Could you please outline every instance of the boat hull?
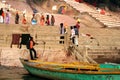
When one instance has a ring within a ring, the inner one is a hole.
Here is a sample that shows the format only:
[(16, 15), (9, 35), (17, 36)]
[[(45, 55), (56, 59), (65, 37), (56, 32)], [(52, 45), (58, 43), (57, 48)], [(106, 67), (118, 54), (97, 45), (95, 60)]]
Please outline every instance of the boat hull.
[[(88, 72), (86, 73), (85, 71), (81, 72), (77, 72), (76, 70), (76, 72), (68, 71), (60, 70), (58, 67), (58, 70), (53, 70), (45, 68), (39, 68), (31, 66), (31, 63), (30, 65), (23, 63), (25, 69), (31, 74), (37, 76), (44, 77), (49, 79), (62, 80), (119, 80), (120, 78), (120, 73), (111, 73), (101, 72), (103, 73), (99, 72), (101, 73), (93, 72)], [(34, 64), (33, 62), (32, 65)]]

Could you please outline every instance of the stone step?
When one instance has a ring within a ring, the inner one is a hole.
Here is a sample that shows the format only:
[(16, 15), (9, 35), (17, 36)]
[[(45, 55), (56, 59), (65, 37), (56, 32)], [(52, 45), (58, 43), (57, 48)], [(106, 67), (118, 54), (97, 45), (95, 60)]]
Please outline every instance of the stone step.
[[(96, 18), (98, 20), (106, 25), (106, 26), (111, 27), (120, 27), (120, 19), (117, 19), (116, 21), (116, 17), (114, 20), (114, 17), (113, 16), (103, 15), (98, 12), (94, 9), (93, 9), (85, 4), (83, 3), (79, 3), (74, 1), (70, 1), (66, 0), (65, 2), (71, 6), (75, 9), (79, 11), (80, 12), (88, 12), (91, 16), (92, 14), (92, 17)], [(112, 22), (115, 24), (110, 23)], [(84, 7), (83, 8), (83, 6), (84, 6)], [(103, 23), (103, 21), (104, 21), (104, 22)]]
[(92, 16), (101, 21), (103, 20), (104, 21), (113, 22), (120, 23), (120, 21), (117, 20), (109, 16), (98, 14), (91, 14)]
[(116, 36), (112, 37), (113, 36), (106, 37), (102, 36), (98, 36), (94, 38), (97, 38), (95, 39), (81, 38), (79, 38), (79, 45), (98, 45), (98, 43), (101, 47), (101, 45), (105, 45), (108, 46), (106, 45), (112, 46), (116, 46), (114, 45), (119, 46), (120, 46), (120, 37), (118, 36), (114, 37)]
[(105, 24), (111, 24), (120, 25), (120, 22), (118, 22), (108, 21), (102, 20), (104, 21), (99, 21)]
[(112, 28), (116, 27), (117, 29), (117, 27), (120, 28), (120, 25), (114, 24), (109, 24), (105, 23), (103, 24), (111, 28)]
[(120, 47), (118, 46), (96, 46), (84, 45), (79, 45), (79, 48), (82, 49), (88, 48), (90, 50), (95, 50), (93, 49), (97, 50), (99, 49), (102, 50), (114, 50), (118, 49), (119, 51)]
[[(69, 3), (71, 6), (82, 13), (83, 12), (94, 12), (94, 10), (85, 4), (81, 3), (77, 3), (75, 4), (71, 2), (72, 3)], [(83, 7), (81, 9), (81, 6), (85, 6)], [(77, 5), (79, 6), (76, 6)]]
[[(100, 46), (118, 46), (116, 47), (120, 46), (120, 39), (119, 34), (120, 34), (119, 30), (115, 30), (100, 28), (90, 28), (86, 27), (86, 28), (81, 27), (80, 32), (83, 33), (89, 33), (92, 37), (96, 38), (91, 40), (90, 37), (84, 37), (81, 35), (80, 34), (78, 41), (79, 39), (79, 45), (86, 46), (84, 45), (97, 46), (99, 42)], [(43, 45), (43, 42), (41, 41), (45, 41), (46, 43), (46, 47), (47, 45), (50, 46), (56, 46), (56, 49), (60, 44), (60, 46), (63, 45), (64, 39), (59, 39), (61, 38), (59, 37), (64, 35), (60, 35), (59, 32), (59, 28), (57, 27), (53, 27), (45, 26), (44, 28), (42, 27), (39, 28), (39, 26), (33, 26), (35, 27), (31, 27), (31, 32), (27, 32), (28, 33), (29, 33), (33, 36), (35, 41), (39, 43), (41, 45)], [(19, 24), (16, 28), (16, 25), (11, 26), (13, 25), (8, 26), (10, 25), (7, 26), (2, 24), (0, 24), (0, 28), (1, 32), (0, 37), (0, 46), (6, 47), (4, 46), (10, 46), (12, 39), (12, 34), (15, 33), (14, 30), (16, 31), (20, 30), (20, 26)], [(26, 33), (26, 32), (22, 32), (22, 31), (19, 33)], [(44, 30), (48, 29), (48, 31), (44, 31)], [(49, 31), (51, 30), (57, 30), (55, 31)], [(43, 30), (43, 33), (42, 31)]]
[[(65, 49), (64, 44), (48, 44), (46, 43), (45, 45), (41, 43), (42, 44), (38, 43), (40, 44), (34, 46), (35, 49), (44, 49), (42, 48), (51, 49), (64, 49), (64, 47)], [(2, 48), (11, 48), (10, 45), (11, 44), (4, 44), (0, 45)], [(18, 48), (19, 50), (19, 47), (18, 46), (13, 44), (12, 46), (13, 50), (14, 48)], [(26, 49), (26, 45), (22, 45), (22, 49)]]
[(64, 44), (64, 40), (37, 40), (36, 43), (40, 44), (44, 42), (46, 43), (44, 44), (51, 45), (59, 45)]
[[(110, 22), (117, 23), (119, 24), (120, 22), (115, 20), (105, 18), (97, 17), (96, 18), (96, 19), (103, 23), (106, 22), (107, 24), (107, 22), (110, 23)], [(103, 20), (104, 22), (102, 22)]]
[(88, 49), (89, 52), (119, 52), (119, 50), (117, 49)]

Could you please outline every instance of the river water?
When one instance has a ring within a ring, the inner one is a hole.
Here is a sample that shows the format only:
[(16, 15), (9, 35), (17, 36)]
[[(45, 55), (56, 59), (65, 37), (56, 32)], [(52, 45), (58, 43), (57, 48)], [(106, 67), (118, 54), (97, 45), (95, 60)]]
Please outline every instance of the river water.
[(47, 79), (34, 76), (29, 74), (24, 68), (18, 67), (12, 67), (0, 66), (0, 80), (49, 80), (51, 79)]

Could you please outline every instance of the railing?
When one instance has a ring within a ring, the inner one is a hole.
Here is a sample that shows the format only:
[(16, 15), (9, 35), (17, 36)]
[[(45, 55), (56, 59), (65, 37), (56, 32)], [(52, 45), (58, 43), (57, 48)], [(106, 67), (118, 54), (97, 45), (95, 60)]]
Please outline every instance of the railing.
[(72, 55), (76, 57), (76, 59), (80, 61), (81, 62), (94, 63), (98, 63), (92, 59), (92, 58), (88, 56), (88, 51), (87, 53), (88, 48), (86, 46), (82, 51), (79, 49), (80, 48), (74, 45), (71, 45), (68, 49), (68, 50)]

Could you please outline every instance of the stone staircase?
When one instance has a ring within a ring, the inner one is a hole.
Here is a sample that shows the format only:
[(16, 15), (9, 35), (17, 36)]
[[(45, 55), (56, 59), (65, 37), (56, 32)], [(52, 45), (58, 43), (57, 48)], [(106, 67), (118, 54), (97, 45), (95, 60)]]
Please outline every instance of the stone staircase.
[[(29, 34), (34, 37), (34, 40), (39, 44), (34, 47), (39, 48), (43, 48), (45, 46), (48, 50), (49, 48), (52, 49), (50, 48), (55, 49), (53, 48), (59, 49), (64, 48), (64, 44), (62, 43), (64, 43), (64, 39), (60, 38), (62, 36), (64, 37), (64, 35), (61, 35), (59, 33), (59, 28), (56, 26), (30, 26), (28, 31), (24, 31), (24, 27), (21, 26), (23, 25), (15, 25), (11, 24), (11, 26), (9, 23), (9, 26), (5, 24), (0, 24), (0, 32), (1, 30), (0, 39), (0, 46), (3, 47), (10, 47), (12, 40), (12, 34)], [(24, 45), (23, 48), (26, 48)], [(13, 46), (14, 48), (14, 43)]]
[(112, 28), (113, 27), (120, 27), (120, 19), (115, 19), (111, 16), (107, 15), (103, 15), (98, 13), (89, 13), (89, 15), (90, 15), (97, 20), (99, 20), (99, 23), (100, 21), (103, 25), (104, 23), (104, 26)]
[[(31, 34), (34, 38), (37, 43), (38, 43), (40, 44), (35, 46), (39, 47), (40, 46), (44, 47), (43, 46), (44, 41), (46, 43), (45, 46), (49, 48), (53, 47), (55, 48), (64, 47), (64, 41), (65, 37), (64, 36), (66, 35), (60, 35), (59, 32), (59, 27), (57, 26), (38, 26), (40, 25), (33, 26), (31, 25), (28, 29), (28, 31), (26, 31), (26, 28), (22, 25), (8, 24), (10, 25), (4, 24), (0, 24), (0, 33), (1, 31), (0, 38), (0, 45), (1, 47), (10, 46), (12, 39), (12, 34), (18, 33), (19, 34)], [(80, 32), (81, 32), (78, 41), (79, 39), (79, 47), (82, 48), (87, 45), (92, 49), (96, 49), (96, 48), (98, 49), (104, 47), (102, 48), (112, 49), (110, 48), (115, 49), (120, 49), (120, 34), (119, 30), (115, 29), (110, 29), (98, 28), (81, 27)], [(82, 36), (82, 33), (86, 34), (90, 34), (93, 39), (90, 39), (90, 37), (84, 36)], [(97, 30), (99, 29), (99, 31)]]
[(75, 9), (79, 11), (80, 13), (87, 12), (94, 12), (94, 9), (91, 8), (85, 4), (76, 2), (77, 1), (71, 0), (64, 0), (64, 1)]
[(120, 31), (116, 29), (112, 29), (102, 28), (93, 28), (85, 27), (87, 28), (81, 27), (80, 30), (81, 34), (83, 33), (86, 34), (90, 34), (92, 38), (93, 37), (95, 39), (90, 39), (90, 37), (86, 37), (85, 35), (85, 37), (81, 35), (79, 36), (79, 45), (88, 45), (92, 47), (93, 45), (93, 47), (98, 45), (96, 44), (99, 44), (99, 46), (105, 46), (111, 48), (109, 47), (114, 47), (112, 48), (116, 47), (120, 49), (119, 45), (120, 47)]
[[(45, 47), (49, 49), (61, 49), (61, 48), (63, 49), (64, 48), (64, 35), (61, 35), (59, 34), (59, 31), (55, 25), (54, 27), (56, 27), (56, 28), (53, 28), (53, 26), (46, 26), (46, 27), (43, 27), (46, 28), (46, 29), (43, 29), (43, 28), (41, 30), (39, 30), (40, 31), (35, 34), (35, 40), (37, 43), (40, 44), (40, 45), (36, 45), (36, 47), (38, 46), (38, 47), (41, 45), (43, 46), (44, 45)], [(61, 37), (63, 37), (62, 39)], [(48, 28), (48, 29), (47, 29)]]
[[(75, 52), (77, 56), (75, 57), (80, 58), (80, 55), (77, 54), (83, 53), (81, 54), (83, 55), (87, 48), (88, 53), (88, 56), (86, 56), (87, 60), (88, 61), (93, 62), (91, 58), (90, 60), (91, 56), (94, 59), (98, 59), (99, 57), (104, 58), (111, 58), (111, 56), (113, 56), (119, 58), (120, 48), (120, 34), (119, 30), (113, 29), (109, 29), (99, 28), (99, 32), (98, 33), (98, 28), (81, 27), (80, 32), (83, 33), (90, 33), (91, 35), (94, 39), (90, 39), (90, 37), (85, 37), (81, 35), (79, 37), (79, 47), (78, 45), (77, 49), (73, 49), (73, 50), (77, 50)], [(35, 49), (48, 50), (66, 50), (66, 46), (65, 42), (66, 40), (65, 35), (60, 35), (59, 32), (59, 27), (57, 26), (38, 26), (40, 25), (33, 26), (31, 25), (26, 32), (25, 27), (22, 26), (24, 25), (16, 25), (10, 24), (8, 25), (4, 24), (0, 24), (0, 47), (3, 48), (8, 48), (10, 49), (10, 47), (12, 39), (12, 34), (17, 34), (15, 33), (22, 34), (31, 34), (31, 36), (33, 36), (35, 41), (39, 44), (35, 46)], [(17, 45), (13, 45), (13, 47), (11, 49), (17, 49)], [(23, 44), (22, 49), (26, 49), (26, 46), (24, 45)], [(76, 52), (78, 50), (81, 52)], [(68, 36), (69, 38), (69, 35)]]
[(97, 20), (103, 24), (104, 24), (104, 26), (108, 27), (113, 28), (117, 27), (118, 29), (120, 26), (120, 18), (116, 18), (116, 15), (112, 14), (108, 14), (110, 13), (106, 11), (106, 14), (104, 15), (100, 14), (96, 9), (84, 3), (80, 3), (76, 2), (73, 0), (64, 0), (66, 3), (73, 7), (73, 8), (81, 13), (86, 13), (87, 12), (90, 16), (91, 14), (91, 17), (95, 18)]
[[(34, 26), (30, 25), (30, 27), (29, 27), (27, 32), (26, 28), (21, 24), (20, 25), (10, 24), (8, 25), (4, 24), (0, 24), (0, 33), (1, 31), (0, 38), (0, 46), (3, 47), (10, 47), (10, 46), (12, 39), (12, 34), (16, 33), (20, 34), (24, 34), (28, 33), (32, 35), (37, 43), (40, 43), (34, 47), (37, 49), (41, 48), (42, 50), (44, 49), (48, 50), (47, 49), (55, 50), (56, 49), (65, 49), (64, 39), (60, 39), (60, 36), (65, 36), (59, 34), (59, 27), (57, 26), (38, 26), (40, 25)], [(107, 52), (107, 55), (111, 54), (119, 57), (120, 43), (120, 34), (119, 30), (115, 30), (102, 28), (95, 28), (83, 27), (83, 25), (80, 29), (80, 32), (83, 33), (87, 33), (91, 34), (94, 39), (90, 39), (89, 37), (84, 37), (80, 35), (79, 40), (79, 47), (77, 48), (81, 49), (82, 52), (87, 45), (89, 55), (96, 58), (96, 59), (100, 57), (99, 56), (101, 57), (101, 53), (103, 53), (102, 56), (104, 56)], [(78, 9), (78, 11), (82, 13), (86, 12), (97, 20), (101, 22), (102, 24), (103, 22), (101, 21), (105, 21), (104, 23), (107, 23), (112, 24), (112, 27), (114, 27), (116, 26), (119, 27), (119, 20), (116, 20), (107, 15), (102, 15), (97, 12), (93, 9), (86, 5), (82, 3), (72, 2), (72, 0), (68, 0), (70, 5), (75, 6), (74, 9)], [(27, 47), (25, 46), (21, 47), (24, 49)], [(13, 48), (17, 48), (16, 44)], [(74, 21), (69, 21), (69, 23), (73, 22)], [(107, 26), (108, 26), (108, 24), (104, 24)], [(117, 23), (118, 24), (115, 24), (113, 23)], [(84, 6), (86, 7), (81, 7)], [(107, 18), (102, 18), (105, 17)], [(98, 45), (99, 42), (99, 47)], [(77, 8), (76, 6), (77, 4)], [(59, 17), (61, 17), (60, 15)], [(69, 18), (68, 20), (70, 20)], [(112, 56), (108, 56), (110, 57)]]

